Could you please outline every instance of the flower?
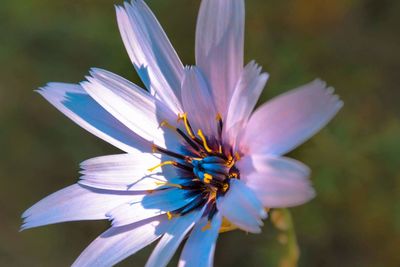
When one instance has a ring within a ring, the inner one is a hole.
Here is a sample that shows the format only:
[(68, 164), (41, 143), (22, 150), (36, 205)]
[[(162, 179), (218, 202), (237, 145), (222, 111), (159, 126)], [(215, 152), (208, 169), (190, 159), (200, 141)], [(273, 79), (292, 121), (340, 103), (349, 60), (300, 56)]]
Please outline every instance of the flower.
[(112, 226), (89, 245), (75, 262), (74, 266), (107, 266), (115, 264), (160, 238), (146, 266), (166, 266), (184, 238), (188, 236), (180, 257), (179, 266), (211, 266), (218, 233), (237, 228), (253, 233), (259, 233), (267, 213), (265, 208), (289, 207), (305, 203), (315, 195), (308, 178), (310, 170), (300, 162), (282, 156), (308, 139), (326, 124), (341, 109), (342, 103), (322, 81), (317, 80), (275, 98), (252, 112), (269, 76), (253, 61), (243, 67), (244, 21), (244, 0), (202, 0), (196, 31), (196, 66), (184, 67), (153, 14), (142, 0), (136, 0), (116, 7), (118, 24), (123, 41), (134, 66), (146, 87), (147, 91), (113, 73), (93, 68), (87, 80), (79, 84), (50, 83), (38, 92), (77, 124), (125, 152), (125, 154), (103, 156), (83, 161), (80, 181), (45, 198), (23, 213), (23, 229), (66, 221), (108, 219), (112, 221)]

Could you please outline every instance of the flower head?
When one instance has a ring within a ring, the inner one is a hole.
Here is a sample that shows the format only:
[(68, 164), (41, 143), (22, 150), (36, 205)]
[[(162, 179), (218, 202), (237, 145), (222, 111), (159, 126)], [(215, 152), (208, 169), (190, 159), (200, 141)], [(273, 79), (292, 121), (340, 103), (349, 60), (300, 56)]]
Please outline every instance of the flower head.
[(25, 212), (23, 229), (66, 221), (108, 219), (112, 221), (111, 228), (94, 240), (75, 262), (76, 266), (107, 266), (115, 264), (160, 238), (146, 266), (166, 266), (181, 242), (187, 237), (180, 259), (180, 266), (211, 266), (218, 233), (236, 228), (258, 234), (267, 215), (265, 208), (289, 207), (305, 203), (315, 195), (309, 181), (309, 169), (300, 162), (282, 156), (308, 139), (326, 124), (341, 109), (342, 103), (322, 81), (317, 80), (275, 98), (252, 112), (269, 76), (253, 61), (243, 67), (244, 21), (244, 0), (202, 0), (196, 31), (196, 66), (184, 67), (153, 14), (142, 0), (136, 0), (116, 8), (118, 24), (127, 51), (147, 90), (143, 90), (134, 84), (112, 73), (98, 69), (92, 69), (87, 80), (79, 84), (50, 83), (39, 91), (49, 102), (82, 127), (120, 149), (126, 153), (93, 158), (83, 162), (80, 181), (43, 199)]

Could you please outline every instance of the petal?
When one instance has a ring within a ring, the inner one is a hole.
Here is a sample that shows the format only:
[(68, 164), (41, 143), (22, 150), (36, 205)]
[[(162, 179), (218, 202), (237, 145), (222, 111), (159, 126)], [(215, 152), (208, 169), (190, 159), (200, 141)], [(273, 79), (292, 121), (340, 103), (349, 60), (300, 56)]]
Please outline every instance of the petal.
[(129, 203), (125, 203), (108, 212), (107, 215), (112, 221), (112, 226), (119, 226), (133, 223), (147, 218), (154, 217), (167, 212), (176, 210), (190, 203), (193, 199), (193, 197), (187, 197), (187, 191), (175, 188), (162, 190), (155, 191), (142, 197), (142, 198)]
[(217, 113), (210, 90), (200, 71), (197, 67), (190, 67), (185, 69), (185, 73), (182, 85), (182, 101), (185, 113), (187, 112), (190, 123), (194, 131), (201, 129), (204, 132), (205, 136), (217, 136)]
[(261, 154), (265, 154), (282, 155), (292, 150), (307, 140), (329, 122), (343, 105), (336, 95), (333, 95), (333, 89), (327, 88), (325, 83), (319, 80), (313, 82), (279, 96), (275, 98), (258, 108), (251, 117), (245, 130), (240, 149), (248, 154), (256, 153)]
[(256, 195), (261, 201), (265, 207), (274, 208), (279, 208), (295, 206), (305, 203), (314, 197), (315, 193), (310, 183), (309, 178), (310, 172), (309, 168), (300, 162), (289, 158), (263, 155), (244, 156), (236, 165), (240, 169), (242, 180), (247, 186), (253, 190)]
[(137, 197), (136, 195), (102, 190), (91, 189), (75, 184), (50, 195), (40, 201), (24, 212), (22, 216), (24, 220), (21, 230), (44, 225), (68, 221), (87, 220), (92, 220), (107, 219), (106, 214), (108, 211), (120, 205), (125, 202), (131, 201)]
[[(222, 218), (220, 214), (216, 213), (210, 222), (208, 222), (207, 218), (203, 218), (200, 222), (196, 224), (187, 241), (182, 252), (179, 262), (179, 267), (189, 266), (192, 267), (212, 267), (213, 265), (214, 252), (219, 231), (222, 222)], [(210, 223), (210, 227), (207, 227), (207, 223)]]
[(238, 134), (239, 127), (234, 127), (239, 123), (246, 124), (265, 86), (269, 76), (267, 73), (261, 73), (261, 68), (253, 60), (243, 70), (237, 83), (230, 102), (226, 120), (224, 124), (224, 132), (225, 138), (232, 146)]
[(123, 260), (133, 254), (155, 241), (165, 232), (166, 222), (166, 217), (158, 217), (152, 219), (129, 225), (120, 227), (113, 227), (106, 231), (92, 242), (81, 254), (73, 264), (72, 266), (78, 267), (89, 266), (112, 266)]
[(243, 68), (244, 25), (244, 0), (202, 0), (197, 23), (196, 34), (196, 65), (200, 67), (208, 81), (212, 90), (218, 110), (224, 118), (228, 107), (229, 99)]
[(80, 85), (63, 83), (49, 83), (48, 85), (37, 91), (54, 106), (72, 120), (83, 128), (100, 138), (122, 150), (128, 152), (134, 152), (138, 150), (150, 151), (151, 149), (145, 140), (141, 138), (120, 122), (110, 114), (91, 97), (87, 93)]
[(117, 19), (118, 24), (123, 41), (130, 58), (140, 76), (147, 88), (168, 106), (172, 110), (177, 114), (181, 110), (179, 101), (180, 97), (180, 87), (183, 74), (183, 66), (176, 53), (160, 25), (154, 15), (145, 3), (141, 0), (135, 0), (130, 3), (125, 2), (125, 8), (116, 6)]
[(103, 156), (90, 159), (81, 163), (82, 175), (79, 184), (101, 189), (125, 191), (129, 191), (152, 190), (158, 188), (169, 180), (165, 177), (177, 177), (174, 168), (163, 167), (162, 172), (153, 173), (148, 170), (150, 168), (160, 164), (161, 159), (153, 154), (147, 153), (137, 152), (135, 153)]
[(170, 146), (175, 147), (180, 147), (176, 134), (170, 130), (164, 131), (160, 126), (161, 121), (168, 121), (171, 125), (176, 121), (177, 117), (171, 110), (158, 100), (143, 90), (126, 80), (112, 73), (98, 69), (94, 69), (90, 72), (93, 77), (87, 77), (88, 81), (82, 83), (83, 88), (101, 105), (109, 112), (130, 129), (146, 140), (154, 143), (162, 147)]
[(170, 226), (157, 245), (153, 251), (151, 255), (146, 264), (146, 267), (157, 267), (166, 266), (171, 259), (180, 244), (185, 237), (187, 233), (191, 230), (194, 225), (199, 219), (202, 214), (203, 210), (195, 210), (181, 217), (175, 218), (170, 222)]
[(225, 195), (217, 199), (217, 207), (220, 212), (222, 216), (226, 217), (230, 222), (244, 230), (249, 232), (256, 233), (261, 232), (260, 226), (264, 225), (261, 220), (262, 219), (266, 218), (267, 215), (261, 203), (257, 198), (252, 190), (247, 187), (242, 181), (235, 179), (231, 179), (229, 189)]

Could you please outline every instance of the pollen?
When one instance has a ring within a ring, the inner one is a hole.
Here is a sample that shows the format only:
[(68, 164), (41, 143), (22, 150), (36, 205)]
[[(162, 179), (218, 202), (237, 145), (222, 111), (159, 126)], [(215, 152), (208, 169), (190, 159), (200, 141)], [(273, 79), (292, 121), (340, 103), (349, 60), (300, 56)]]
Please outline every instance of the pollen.
[(211, 177), (213, 176), (207, 173), (205, 173), (204, 176), (204, 182), (208, 184), (210, 183), (213, 177)]

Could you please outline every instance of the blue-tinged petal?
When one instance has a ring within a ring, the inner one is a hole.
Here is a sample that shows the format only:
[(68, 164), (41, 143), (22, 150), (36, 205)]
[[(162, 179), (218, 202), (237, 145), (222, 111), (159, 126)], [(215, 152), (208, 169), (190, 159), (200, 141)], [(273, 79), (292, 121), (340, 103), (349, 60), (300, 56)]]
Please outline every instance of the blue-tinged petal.
[(81, 254), (77, 259), (72, 266), (77, 267), (93, 266), (100, 267), (112, 266), (123, 260), (133, 254), (155, 241), (164, 233), (168, 223), (166, 216), (159, 216), (159, 217), (120, 227), (113, 227), (106, 231), (92, 242)]
[(311, 137), (330, 121), (339, 110), (343, 104), (336, 95), (333, 95), (333, 88), (326, 88), (325, 82), (318, 80), (312, 82), (275, 98), (258, 108), (251, 117), (247, 125), (240, 143), (240, 149), (245, 154), (263, 154), (282, 155), (292, 150), (307, 140)]
[(183, 66), (180, 60), (156, 18), (146, 4), (141, 0), (133, 0), (130, 4), (126, 2), (124, 8), (117, 6), (116, 9), (118, 24), (123, 41), (130, 58), (135, 68), (148, 89), (159, 99), (166, 103), (168, 107), (176, 113), (181, 112), (180, 97), (180, 89), (183, 73)]
[(207, 217), (202, 218), (194, 227), (185, 245), (179, 260), (179, 267), (209, 267), (213, 266), (213, 261), (215, 248), (219, 230), (221, 226), (222, 220), (220, 213), (216, 213), (209, 223)]
[(50, 83), (37, 91), (54, 106), (72, 120), (86, 130), (122, 150), (126, 152), (136, 152), (138, 149), (142, 151), (151, 151), (151, 148), (147, 141), (146, 141), (133, 132), (131, 130), (110, 114), (89, 95), (87, 93), (80, 85), (63, 83)]
[(25, 229), (44, 225), (68, 221), (87, 220), (92, 220), (107, 219), (106, 214), (107, 212), (124, 203), (141, 197), (131, 193), (119, 192), (103, 190), (93, 189), (74, 184), (50, 195), (40, 201), (24, 212), (22, 216), (24, 222), (21, 229)]
[(258, 197), (265, 207), (278, 208), (296, 206), (305, 203), (314, 197), (315, 193), (311, 185), (309, 178), (310, 172), (309, 168), (300, 162), (293, 159), (282, 157), (276, 157), (268, 155), (253, 155), (244, 157), (236, 164), (240, 170), (243, 182), (254, 191), (255, 195)]
[(216, 137), (218, 132), (217, 129), (217, 122), (216, 118), (218, 113), (214, 103), (212, 92), (210, 90), (200, 71), (197, 67), (186, 67), (182, 84), (182, 100), (184, 111), (186, 112), (191, 125), (195, 133), (200, 129), (202, 130), (205, 136), (212, 136)]
[(180, 146), (176, 134), (169, 129), (166, 130), (160, 126), (162, 121), (167, 121), (171, 124), (176, 123), (177, 116), (167, 106), (145, 91), (130, 82), (115, 74), (99, 69), (92, 69), (91, 74), (94, 77), (87, 77), (88, 81), (81, 83), (84, 89), (105, 109), (116, 118), (130, 129), (147, 141), (152, 142), (162, 147), (168, 147), (172, 149)]
[(209, 83), (214, 96), (216, 105), (223, 118), (226, 118), (226, 113), (231, 95), (243, 68), (244, 27), (244, 0), (203, 0), (201, 5), (197, 22), (196, 35), (196, 65), (200, 67)]
[(234, 90), (232, 97), (230, 101), (226, 119), (224, 123), (224, 142), (234, 145), (238, 134), (241, 127), (234, 127), (239, 123), (246, 124), (264, 88), (269, 76), (267, 73), (261, 73), (261, 67), (257, 65), (254, 61), (251, 61), (243, 70)]
[(180, 244), (186, 235), (200, 218), (204, 210), (195, 210), (183, 216), (172, 219), (169, 225), (170, 225), (152, 253), (146, 264), (146, 267), (162, 267), (167, 265), (170, 260)]
[(217, 207), (220, 212), (222, 216), (226, 217), (230, 222), (242, 229), (249, 232), (256, 233), (260, 233), (261, 231), (260, 226), (264, 225), (263, 224), (261, 219), (268, 217), (261, 203), (254, 194), (254, 192), (245, 185), (242, 181), (235, 179), (231, 179), (229, 189), (225, 195), (217, 199)]
[(129, 191), (152, 190), (160, 187), (177, 175), (174, 167), (168, 166), (163, 167), (162, 172), (151, 172), (147, 169), (160, 164), (161, 160), (158, 156), (148, 153), (137, 152), (135, 153), (103, 156), (90, 159), (81, 163), (82, 173), (80, 184), (96, 188), (123, 191)]
[(148, 218), (152, 217), (182, 208), (193, 200), (194, 196), (190, 197), (186, 196), (188, 191), (176, 188), (170, 188), (172, 189), (157, 190), (142, 197), (141, 199), (133, 201), (129, 203), (125, 203), (108, 212), (107, 215), (112, 221), (112, 226), (119, 226), (129, 224)]

